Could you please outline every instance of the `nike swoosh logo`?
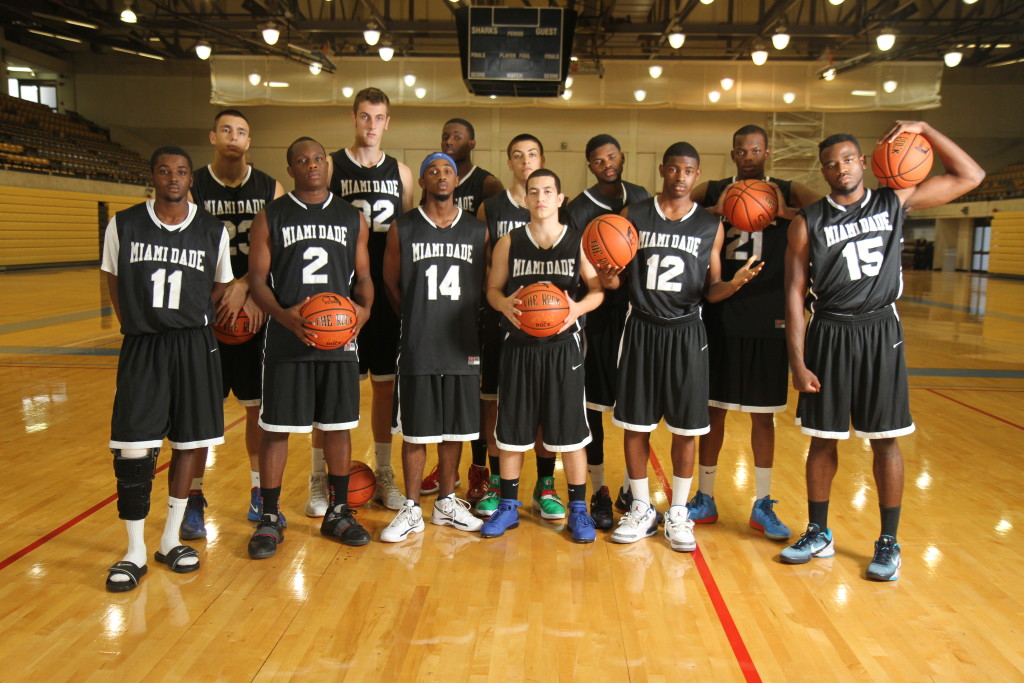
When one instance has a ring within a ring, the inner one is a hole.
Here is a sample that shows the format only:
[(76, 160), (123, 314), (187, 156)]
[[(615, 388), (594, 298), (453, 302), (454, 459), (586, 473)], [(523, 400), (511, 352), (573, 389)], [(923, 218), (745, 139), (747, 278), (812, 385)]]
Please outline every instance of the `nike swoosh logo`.
[(259, 512), (258, 508), (255, 506), (251, 504), (250, 505), (250, 511), (251, 511), (258, 514)]
[(707, 343), (706, 345), (705, 344), (701, 349), (701, 351), (706, 350), (708, 347)]
[(582, 366), (582, 364), (578, 365), (576, 365), (572, 367), (573, 372), (574, 371)]
[(903, 343), (904, 342), (900, 341), (893, 345), (893, 348), (895, 348), (899, 346), (899, 345)]

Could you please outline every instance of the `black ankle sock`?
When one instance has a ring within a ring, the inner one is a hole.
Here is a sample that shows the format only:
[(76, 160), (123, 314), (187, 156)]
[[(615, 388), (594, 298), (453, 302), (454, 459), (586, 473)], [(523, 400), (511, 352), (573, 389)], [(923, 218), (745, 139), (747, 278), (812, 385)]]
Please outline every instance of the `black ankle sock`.
[(821, 531), (825, 531), (827, 527), (829, 500), (818, 502), (808, 500), (808, 512), (809, 522), (817, 525)]
[(570, 502), (577, 501), (586, 501), (586, 482), (578, 485), (568, 484), (568, 497)]
[(264, 514), (272, 514), (279, 515), (279, 501), (281, 490), (281, 486), (274, 488), (260, 488), (260, 493), (262, 500), (263, 510)]
[(548, 477), (553, 477), (555, 468), (555, 457), (548, 458), (537, 455), (536, 459), (538, 475), (539, 478)]
[(890, 536), (896, 538), (900, 515), (901, 510), (901, 506), (891, 507), (884, 507), (880, 506), (881, 524), (881, 534)]
[(518, 500), (518, 493), (520, 480), (519, 478), (511, 479), (506, 479), (502, 478), (500, 485), (500, 495), (502, 499)]
[(328, 474), (330, 490), (330, 504), (332, 508), (337, 504), (347, 504), (347, 498), (349, 486), (349, 475), (340, 475)]
[(487, 467), (487, 447), (486, 440), (481, 438), (473, 441), (471, 443), (472, 464), (476, 466), (483, 467)]
[(495, 456), (488, 456), (488, 461), (490, 469), (490, 476), (500, 475), (500, 461), (499, 457)]
[(600, 465), (604, 463), (604, 432), (601, 411), (587, 409), (587, 419), (590, 427), (592, 438), (591, 442), (586, 446), (587, 460), (589, 466)]

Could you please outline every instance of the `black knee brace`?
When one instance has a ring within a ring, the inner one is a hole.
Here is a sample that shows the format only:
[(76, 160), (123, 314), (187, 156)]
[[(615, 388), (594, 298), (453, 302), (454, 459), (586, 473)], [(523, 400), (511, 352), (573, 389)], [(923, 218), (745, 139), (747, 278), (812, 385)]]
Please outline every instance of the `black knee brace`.
[(152, 484), (155, 474), (159, 448), (149, 448), (145, 456), (138, 458), (122, 458), (120, 449), (111, 449), (114, 456), (113, 463), (117, 484), (119, 518), (126, 520), (144, 520), (149, 513)]

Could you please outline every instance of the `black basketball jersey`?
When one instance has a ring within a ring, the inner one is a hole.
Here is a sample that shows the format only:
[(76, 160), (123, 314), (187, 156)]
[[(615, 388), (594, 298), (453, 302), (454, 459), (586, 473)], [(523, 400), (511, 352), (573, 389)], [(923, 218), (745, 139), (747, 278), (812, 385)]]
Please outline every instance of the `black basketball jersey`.
[(183, 227), (173, 230), (168, 229), (156, 218), (152, 199), (116, 213), (114, 220), (119, 246), (117, 257), (118, 298), (121, 316), (121, 333), (127, 335), (153, 334), (176, 329), (202, 327), (212, 323), (215, 317), (211, 292), (215, 280), (220, 244), (225, 231), (223, 224), (207, 212), (194, 207)]
[(894, 303), (902, 293), (901, 255), (903, 242), (902, 227), (906, 213), (900, 200), (892, 189), (881, 187), (876, 190), (866, 189), (863, 198), (853, 205), (841, 206), (828, 196), (801, 210), (807, 221), (810, 250), (810, 288), (813, 299), (812, 311), (854, 315), (871, 312)]
[(619, 214), (625, 207), (650, 197), (649, 193), (645, 188), (622, 180), (623, 195), (621, 199), (611, 200), (601, 193), (597, 184), (585, 190), (568, 203), (566, 210), (573, 226), (581, 231), (596, 217), (608, 214)]
[(639, 232), (639, 246), (637, 254), (627, 268), (626, 284), (631, 306), (648, 315), (667, 320), (675, 319), (691, 313), (700, 306), (711, 253), (719, 226), (719, 219), (695, 203), (687, 214), (678, 220), (670, 220), (665, 217), (656, 196), (630, 206), (629, 218)]
[(399, 372), (408, 375), (444, 374), (463, 375), (480, 374), (480, 349), (477, 320), (486, 268), (486, 226), (468, 212), (460, 210), (450, 227), (440, 228), (418, 206), (397, 221), (401, 260), (401, 334), (398, 364)]
[[(729, 298), (706, 306), (703, 316), (706, 322), (720, 324), (723, 331), (731, 336), (785, 338), (785, 303), (784, 286), (785, 254), (787, 249), (789, 220), (778, 217), (761, 232), (751, 233), (735, 228), (722, 216), (725, 238), (720, 255), (722, 281), (730, 280), (752, 255), (765, 264), (760, 273)], [(704, 207), (714, 207), (727, 187), (740, 179), (733, 177), (709, 182), (703, 202)], [(787, 205), (791, 205), (791, 182), (769, 177), (763, 179), (779, 186)]]
[[(307, 204), (289, 192), (266, 206), (266, 213), (271, 243), (271, 266), (269, 283), (279, 304), (286, 309), (316, 294), (330, 292), (346, 297), (352, 296), (350, 287), (354, 276), (357, 243), (360, 225), (358, 209), (332, 194), (320, 205)], [(321, 350), (306, 346), (289, 330), (272, 319), (267, 328), (265, 360), (334, 360), (357, 361), (356, 346), (354, 341), (341, 349)]]
[(236, 278), (244, 277), (248, 271), (249, 231), (255, 215), (264, 208), (265, 204), (273, 200), (277, 183), (274, 178), (250, 166), (243, 182), (237, 187), (227, 187), (213, 173), (209, 164), (194, 173), (191, 193), (195, 203), (222, 221), (229, 234), (232, 270)]
[(483, 202), (484, 182), (492, 173), (474, 165), (465, 176), (459, 179), (459, 183), (453, 193), (456, 206), (475, 215), (477, 214), (479, 207)]
[[(506, 296), (510, 295), (520, 287), (540, 282), (550, 282), (560, 290), (568, 291), (571, 298), (576, 300), (580, 284), (581, 237), (579, 232), (563, 225), (562, 233), (551, 247), (544, 249), (538, 245), (528, 227), (513, 230), (509, 235), (510, 242), (508, 260), (509, 277), (505, 287)], [(562, 333), (545, 338), (535, 338), (516, 328), (502, 315), (502, 327), (509, 332), (509, 337), (521, 342), (537, 342), (561, 340), (572, 335), (583, 327), (583, 320), (577, 320), (575, 324)]]
[(510, 190), (506, 190), (491, 197), (484, 201), (485, 211), (491, 246), (496, 244), (499, 239), (518, 227), (524, 226), (530, 222), (530, 215), (528, 209), (518, 204), (513, 198)]

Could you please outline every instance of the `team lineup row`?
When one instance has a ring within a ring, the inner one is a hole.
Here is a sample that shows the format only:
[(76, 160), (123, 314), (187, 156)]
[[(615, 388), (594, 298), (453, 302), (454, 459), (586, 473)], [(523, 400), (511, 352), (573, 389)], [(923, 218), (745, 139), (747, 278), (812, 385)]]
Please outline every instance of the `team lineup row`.
[[(420, 206), (408, 167), (380, 151), (391, 114), (386, 94), (368, 87), (353, 104), (354, 144), (329, 155), (317, 141), (299, 137), (286, 152), (293, 191), (245, 164), (250, 124), (238, 110), (221, 111), (210, 134), (215, 161), (193, 174), (189, 156), (177, 148), (159, 148), (151, 158), (155, 199), (118, 214), (108, 226), (103, 263), (123, 334), (111, 435), (120, 517), (126, 521), (129, 551), (109, 570), (108, 590), (132, 590), (147, 570), (143, 531), (159, 447), (166, 436), (171, 445), (169, 514), (155, 559), (180, 573), (199, 569), (198, 551), (178, 541), (204, 537), (202, 479), (206, 447), (223, 442), (223, 399), (232, 391), (246, 408), (252, 489), (248, 517), (258, 524), (247, 549), (254, 559), (271, 557), (284, 539), (280, 492), (290, 433), (314, 431), (308, 516), (322, 516), (321, 533), (352, 546), (371, 541), (347, 504), (352, 430), (359, 421), (359, 375), (370, 375), (378, 500), (398, 513), (379, 538), (394, 543), (424, 530), (420, 494), (437, 490), (430, 521), (496, 538), (519, 524), (519, 483), (524, 451), (536, 449), (538, 477), (532, 503), (546, 519), (566, 517), (573, 540), (585, 544), (613, 525), (611, 497), (604, 481), (602, 410), (625, 432), (626, 477), (616, 502), (625, 510), (610, 539), (627, 544), (657, 533), (662, 516), (653, 508), (646, 474), (650, 434), (663, 418), (672, 435), (673, 497), (663, 532), (676, 551), (695, 550), (694, 525), (717, 520), (713, 486), (727, 409), (750, 413), (757, 493), (750, 524), (775, 541), (790, 538), (770, 498), (775, 413), (785, 409), (789, 367), (800, 396), (797, 419), (811, 439), (808, 461), (808, 527), (798, 542), (781, 550), (781, 561), (799, 563), (834, 552), (826, 512), (839, 441), (854, 431), (872, 442), (883, 529), (866, 576), (883, 581), (899, 578), (900, 558), (896, 535), (902, 490), (902, 458), (895, 438), (912, 431), (902, 339), (894, 304), (901, 291), (899, 257), (905, 211), (945, 203), (979, 184), (984, 173), (964, 151), (926, 123), (899, 121), (883, 138), (913, 131), (929, 139), (947, 171), (905, 190), (864, 188), (864, 155), (852, 135), (833, 135), (819, 144), (822, 173), (832, 191), (821, 200), (805, 186), (764, 176), (770, 151), (764, 130), (747, 125), (732, 137), (736, 177), (700, 184), (700, 154), (689, 143), (673, 143), (662, 156), (660, 192), (654, 196), (621, 178), (625, 157), (614, 137), (598, 134), (586, 146), (587, 161), (597, 183), (565, 205), (558, 175), (543, 168), (543, 146), (533, 135), (516, 135), (507, 148), (512, 188), (471, 163), (474, 129), (462, 118), (444, 124), (441, 152), (429, 155), (419, 167)], [(579, 228), (608, 212), (625, 215), (641, 234), (639, 253), (625, 268), (595, 267), (582, 254)], [(721, 198), (728, 185), (752, 177), (771, 181), (779, 197), (779, 217), (762, 232), (747, 233), (722, 223)], [(320, 350), (299, 311), (308, 298), (327, 290), (352, 299), (357, 315), (357, 341), (341, 349)], [(520, 330), (517, 291), (546, 280), (568, 294), (568, 312), (559, 333), (541, 340)], [(251, 343), (217, 347), (208, 323), (229, 321), (243, 310), (262, 332)], [(474, 442), (468, 501), (455, 498), (462, 442)], [(390, 464), (392, 432), (401, 433), (405, 496), (398, 491)], [(568, 487), (568, 507), (554, 491), (554, 453), (561, 453)], [(196, 268), (158, 257), (173, 250), (203, 254)], [(427, 443), (438, 443), (438, 469), (423, 480)], [(687, 502), (700, 435), (699, 491)], [(811, 324), (805, 326), (805, 298), (810, 287), (814, 300)], [(587, 474), (595, 490), (587, 510)]]

